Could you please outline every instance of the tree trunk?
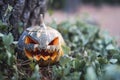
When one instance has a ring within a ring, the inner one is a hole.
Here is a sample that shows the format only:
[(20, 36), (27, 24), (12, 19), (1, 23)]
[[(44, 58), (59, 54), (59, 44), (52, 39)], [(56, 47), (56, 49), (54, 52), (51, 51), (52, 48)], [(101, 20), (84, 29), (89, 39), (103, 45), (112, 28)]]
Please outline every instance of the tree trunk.
[[(0, 3), (0, 10), (1, 8), (0, 15), (0, 19), (4, 22), (6, 22), (13, 26), (11, 31), (16, 41), (17, 39), (18, 41), (19, 35), (19, 30), (18, 32), (19, 23), (23, 23), (23, 28), (25, 29), (27, 27), (38, 25), (40, 24), (40, 14), (43, 14), (43, 16), (46, 10), (46, 4), (47, 0), (1, 0)], [(13, 8), (8, 19), (6, 20), (3, 18), (6, 16), (4, 16), (6, 13), (6, 11), (8, 7), (8, 5), (12, 6)]]

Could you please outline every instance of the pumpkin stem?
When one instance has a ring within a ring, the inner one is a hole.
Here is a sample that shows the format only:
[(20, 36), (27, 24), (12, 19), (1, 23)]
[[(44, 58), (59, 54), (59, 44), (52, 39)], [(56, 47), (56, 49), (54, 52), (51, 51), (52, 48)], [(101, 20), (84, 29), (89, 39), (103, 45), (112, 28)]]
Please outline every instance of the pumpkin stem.
[(43, 15), (44, 14), (40, 14), (40, 27), (44, 27), (42, 28), (46, 29), (46, 26), (44, 22)]

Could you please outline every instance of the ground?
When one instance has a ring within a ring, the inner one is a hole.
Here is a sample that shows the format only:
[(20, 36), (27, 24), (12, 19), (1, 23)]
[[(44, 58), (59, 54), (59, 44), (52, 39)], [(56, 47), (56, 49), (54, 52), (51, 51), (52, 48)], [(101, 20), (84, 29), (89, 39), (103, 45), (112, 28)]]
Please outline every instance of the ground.
[(87, 14), (93, 19), (100, 24), (100, 28), (103, 30), (107, 30), (110, 34), (111, 35), (116, 38), (117, 38), (118, 43), (120, 44), (120, 6), (116, 6), (104, 5), (100, 7), (96, 7), (91, 5), (83, 5), (79, 7), (74, 13), (72, 11), (72, 13), (60, 10), (54, 10), (54, 13), (50, 16), (47, 12), (46, 14), (45, 21), (48, 22), (52, 21), (52, 19), (56, 20), (57, 23), (59, 23), (65, 20), (69, 20), (73, 21), (75, 17), (76, 18), (82, 18), (83, 16), (83, 15)]

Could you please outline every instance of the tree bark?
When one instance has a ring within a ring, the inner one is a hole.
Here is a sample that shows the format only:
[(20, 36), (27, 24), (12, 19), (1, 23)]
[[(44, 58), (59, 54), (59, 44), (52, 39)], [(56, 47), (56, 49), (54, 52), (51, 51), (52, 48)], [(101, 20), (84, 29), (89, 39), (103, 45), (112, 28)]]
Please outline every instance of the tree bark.
[(4, 20), (4, 15), (6, 11), (8, 5), (11, 5), (13, 8), (10, 14), (11, 14), (8, 19), (7, 21), (11, 26), (12, 24), (12, 29), (11, 31), (16, 41), (17, 39), (18, 41), (19, 35), (19, 30), (18, 32), (19, 23), (23, 23), (23, 27), (24, 29), (31, 26), (39, 25), (40, 23), (40, 14), (43, 14), (43, 16), (46, 10), (46, 6), (47, 0), (1, 0), (0, 3), (0, 10), (1, 8), (0, 15), (0, 20), (1, 18), (3, 22)]

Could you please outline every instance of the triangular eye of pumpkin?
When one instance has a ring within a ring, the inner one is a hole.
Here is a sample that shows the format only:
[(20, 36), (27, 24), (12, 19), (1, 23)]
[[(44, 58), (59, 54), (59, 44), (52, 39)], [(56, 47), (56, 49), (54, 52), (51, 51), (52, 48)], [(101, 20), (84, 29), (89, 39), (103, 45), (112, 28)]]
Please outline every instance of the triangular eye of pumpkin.
[(34, 44), (38, 44), (38, 42), (31, 38), (32, 37), (26, 36), (25, 41), (26, 44), (33, 43)]
[(48, 44), (50, 45), (59, 45), (59, 38), (57, 37)]

